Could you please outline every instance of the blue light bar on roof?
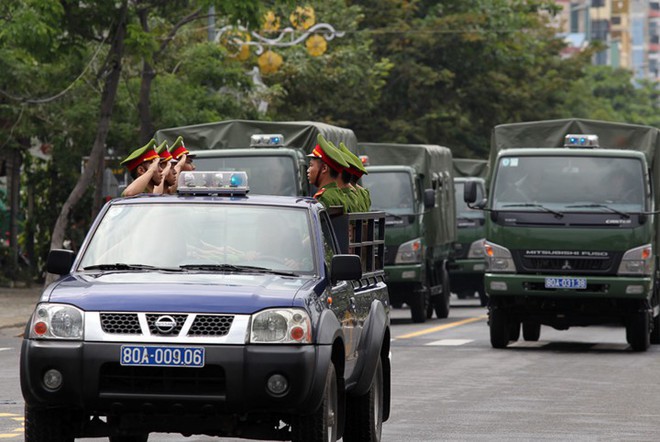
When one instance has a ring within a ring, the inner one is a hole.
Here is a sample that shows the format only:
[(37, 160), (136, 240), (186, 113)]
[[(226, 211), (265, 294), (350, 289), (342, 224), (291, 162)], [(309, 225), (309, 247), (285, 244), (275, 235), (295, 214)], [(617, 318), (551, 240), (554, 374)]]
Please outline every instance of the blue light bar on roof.
[(257, 134), (251, 136), (250, 145), (252, 147), (280, 147), (284, 145), (284, 139), (283, 135), (279, 134)]
[(599, 147), (599, 139), (597, 135), (589, 134), (568, 134), (565, 136), (564, 147)]
[(180, 194), (209, 195), (243, 195), (247, 194), (249, 190), (247, 173), (244, 171), (185, 171), (180, 174), (178, 180), (177, 192)]

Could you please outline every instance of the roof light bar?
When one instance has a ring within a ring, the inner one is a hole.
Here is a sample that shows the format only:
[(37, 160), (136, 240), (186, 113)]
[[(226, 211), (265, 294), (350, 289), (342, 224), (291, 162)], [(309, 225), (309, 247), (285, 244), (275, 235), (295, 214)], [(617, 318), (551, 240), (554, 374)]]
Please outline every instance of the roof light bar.
[(228, 171), (220, 172), (216, 171), (212, 172), (204, 171), (186, 171), (179, 175), (177, 190), (179, 194), (198, 195), (243, 195), (247, 194), (249, 190), (247, 173), (243, 171)]
[(568, 134), (565, 136), (564, 147), (599, 147), (599, 139), (597, 135), (591, 134)]
[(284, 139), (283, 135), (279, 134), (257, 134), (251, 136), (250, 143), (250, 147), (280, 147), (284, 145)]

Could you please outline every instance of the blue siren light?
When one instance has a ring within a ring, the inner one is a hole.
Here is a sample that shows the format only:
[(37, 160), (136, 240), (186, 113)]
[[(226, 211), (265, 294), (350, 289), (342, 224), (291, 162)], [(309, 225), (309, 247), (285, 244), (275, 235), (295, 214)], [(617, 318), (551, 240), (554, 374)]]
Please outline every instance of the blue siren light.
[(599, 147), (599, 139), (597, 135), (591, 134), (578, 135), (574, 134), (570, 134), (565, 136), (564, 143), (564, 147), (586, 147), (588, 148)]
[(283, 135), (279, 134), (256, 134), (251, 136), (250, 143), (250, 147), (281, 147), (284, 143), (284, 139)]
[(249, 192), (247, 173), (244, 171), (215, 171), (211, 172), (205, 171), (186, 171), (179, 175), (177, 191), (179, 194), (196, 195), (245, 195)]

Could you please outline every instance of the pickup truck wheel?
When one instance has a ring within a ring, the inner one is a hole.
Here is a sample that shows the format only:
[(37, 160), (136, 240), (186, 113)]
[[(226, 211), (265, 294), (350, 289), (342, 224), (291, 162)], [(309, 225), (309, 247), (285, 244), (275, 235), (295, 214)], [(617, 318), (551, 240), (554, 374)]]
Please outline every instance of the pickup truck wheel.
[(336, 442), (338, 434), (338, 421), (339, 417), (338, 406), (338, 384), (334, 365), (331, 361), (326, 377), (325, 386), (322, 402), (320, 406), (313, 414), (299, 417), (293, 427), (293, 436), (292, 440), (295, 442)]
[(540, 323), (527, 322), (523, 322), (522, 327), (523, 333), (523, 337), (525, 341), (538, 341), (540, 337), (540, 333), (541, 325)]
[(510, 326), (507, 313), (505, 311), (498, 309), (491, 309), (489, 321), (490, 335), (491, 346), (494, 348), (506, 348), (509, 342), (509, 335), (511, 327)]
[(649, 313), (643, 311), (630, 315), (629, 319), (626, 325), (626, 332), (628, 340), (633, 351), (640, 352), (646, 351), (650, 345), (650, 333), (649, 329), (650, 323)]
[(373, 381), (370, 389), (365, 395), (349, 397), (347, 400), (346, 427), (343, 437), (344, 442), (379, 442), (381, 438), (383, 419), (383, 403), (384, 399), (383, 372), (382, 361), (379, 357)]
[(428, 300), (427, 297), (428, 289), (424, 288), (419, 289), (414, 289), (411, 294), (411, 300), (409, 303), (411, 314), (412, 321), (416, 323), (422, 323), (426, 321), (427, 317), (427, 304)]
[(74, 442), (74, 438), (69, 431), (72, 427), (70, 419), (70, 414), (67, 410), (59, 409), (51, 409), (34, 407), (25, 405), (25, 442)]

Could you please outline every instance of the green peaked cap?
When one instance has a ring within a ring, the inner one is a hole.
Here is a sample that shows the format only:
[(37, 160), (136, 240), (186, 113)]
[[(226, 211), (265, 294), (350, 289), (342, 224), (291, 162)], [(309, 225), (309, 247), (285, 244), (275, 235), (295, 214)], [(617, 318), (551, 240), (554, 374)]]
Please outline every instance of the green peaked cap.
[(167, 141), (163, 141), (155, 150), (159, 155), (165, 152), (165, 151), (169, 151), (168, 144), (167, 146)]
[(358, 170), (364, 174), (368, 174), (367, 170), (363, 165), (361, 160), (352, 152), (347, 148), (343, 142), (340, 142), (340, 147), (341, 151), (345, 156), (349, 165)]
[[(126, 158), (119, 164), (126, 165), (131, 171), (133, 168), (131, 163), (133, 163), (138, 160), (143, 160), (138, 163), (150, 160), (158, 156), (155, 152), (154, 147), (156, 145), (156, 141), (152, 138), (147, 144), (135, 150)], [(151, 155), (151, 151), (153, 151), (155, 155)]]
[(336, 163), (342, 167), (346, 168), (350, 167), (345, 157), (339, 148), (338, 148), (331, 142), (325, 139), (322, 135), (318, 133), (317, 140), (322, 149), (329, 158)]

